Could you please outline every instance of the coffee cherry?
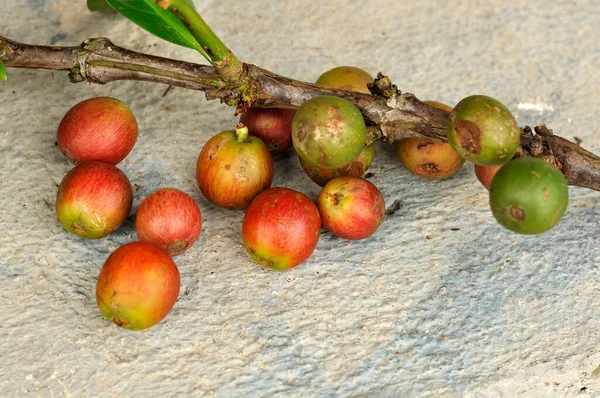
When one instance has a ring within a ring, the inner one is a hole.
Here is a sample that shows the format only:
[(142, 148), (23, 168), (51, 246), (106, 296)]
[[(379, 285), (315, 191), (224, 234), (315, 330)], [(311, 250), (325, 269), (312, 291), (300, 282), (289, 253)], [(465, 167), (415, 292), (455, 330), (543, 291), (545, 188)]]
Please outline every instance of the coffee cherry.
[(323, 224), (330, 232), (339, 237), (354, 240), (364, 239), (374, 234), (382, 222), (385, 214), (385, 203), (383, 195), (375, 185), (363, 178), (346, 176), (336, 178), (327, 183), (320, 193), (317, 199), (317, 204)]
[(492, 182), (489, 195), (492, 213), (499, 223), (511, 231), (522, 234), (540, 234), (550, 229), (559, 222), (566, 210), (568, 203), (568, 188), (564, 175), (553, 165), (543, 160), (536, 158), (517, 158), (507, 163), (498, 170)]
[(345, 167), (358, 157), (365, 145), (366, 139), (366, 126), (362, 115), (358, 108), (347, 100), (333, 96), (317, 96), (303, 103), (295, 114), (292, 124), (292, 136), (294, 147), (299, 155), (308, 165), (321, 168), (332, 169)]
[(492, 98), (481, 95), (475, 95), (463, 99), (456, 105), (451, 113), (450, 122), (448, 126), (448, 141), (463, 158), (478, 165), (498, 165), (508, 162), (514, 155), (520, 143), (520, 129), (510, 111), (500, 102)]
[(71, 108), (65, 115), (60, 123), (57, 133), (57, 145), (63, 154), (74, 163), (78, 164), (85, 161), (100, 161), (115, 165), (122, 161), (131, 151), (135, 144), (138, 136), (138, 125), (134, 115), (127, 105), (117, 99), (108, 97), (96, 97), (81, 102)]
[(205, 144), (200, 153), (197, 161), (196, 170), (197, 183), (203, 195), (213, 204), (230, 209), (245, 209), (255, 196), (271, 186), (273, 175), (273, 164), (272, 157), (267, 147), (259, 138), (248, 135), (248, 129), (239, 123), (235, 130), (224, 131), (214, 136)]
[(477, 178), (484, 187), (489, 191), (492, 182), (494, 177), (497, 172), (503, 165), (487, 166), (474, 165), (474, 171)]
[(60, 184), (56, 198), (56, 214), (59, 221), (66, 230), (87, 239), (99, 239), (114, 231), (124, 223), (132, 207), (133, 195), (131, 184), (125, 173), (116, 167), (108, 163), (97, 161), (87, 161), (79, 164), (67, 173)]
[(317, 79), (316, 84), (352, 91), (354, 91), (369, 94), (370, 92), (366, 84), (372, 83), (374, 80), (367, 72), (359, 68), (348, 66), (341, 66), (332, 69), (324, 73)]
[(255, 198), (247, 209), (242, 224), (242, 236), (245, 248), (255, 261), (266, 267), (278, 270), (283, 270), (295, 267), (308, 259), (316, 247), (320, 236), (321, 224), (320, 214), (317, 207), (309, 197), (302, 193), (288, 188), (276, 187), (264, 191)]
[(443, 143), (425, 139), (411, 138), (406, 138), (395, 143), (395, 150), (398, 157), (404, 167), (413, 174), (422, 177), (433, 180), (439, 180), (451, 177), (459, 171), (463, 165), (465, 160), (457, 154), (455, 150), (450, 145)]
[[(466, 161), (448, 144), (431, 140), (416, 138), (407, 138), (395, 142), (394, 144), (396, 153), (400, 161), (409, 172), (418, 176), (434, 180), (439, 180), (448, 178), (457, 173)], [(424, 101), (430, 105), (450, 112), (453, 109), (449, 106), (435, 101)]]
[(335, 178), (343, 176), (347, 176), (362, 177), (366, 172), (373, 161), (375, 154), (375, 144), (369, 144), (371, 145), (365, 146), (357, 158), (348, 165), (344, 167), (335, 169), (326, 169), (314, 167), (309, 165), (299, 157), (302, 168), (312, 181), (323, 187), (330, 181)]
[(292, 145), (291, 128), (293, 117), (296, 111), (295, 109), (272, 108), (249, 108), (245, 113), (241, 115), (239, 122), (245, 125), (248, 129), (250, 135), (260, 138), (267, 146), (272, 153), (280, 153), (284, 152)]

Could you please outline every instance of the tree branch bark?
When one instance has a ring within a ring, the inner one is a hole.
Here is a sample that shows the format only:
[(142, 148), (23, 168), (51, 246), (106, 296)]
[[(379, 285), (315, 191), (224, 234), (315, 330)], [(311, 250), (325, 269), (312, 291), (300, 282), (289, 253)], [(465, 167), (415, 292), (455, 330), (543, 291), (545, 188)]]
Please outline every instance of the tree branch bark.
[[(67, 71), (70, 82), (88, 82), (102, 84), (120, 80), (138, 80), (161, 83), (189, 89), (204, 91), (208, 100), (218, 99), (229, 105), (238, 107), (237, 112), (245, 112), (238, 88), (227, 84), (213, 67), (139, 53), (116, 46), (106, 38), (89, 39), (75, 47), (62, 47), (27, 45), (0, 36), (0, 58), (7, 67)], [(255, 107), (273, 107), (296, 108), (309, 99), (318, 95), (335, 95), (349, 100), (361, 110), (369, 127), (369, 142), (380, 140), (391, 142), (404, 138), (417, 137), (446, 142), (446, 127), (449, 121), (449, 113), (424, 103), (409, 93), (402, 93), (381, 73), (371, 87), (372, 95), (330, 88), (287, 78), (250, 64), (243, 64), (257, 94), (252, 103)], [(564, 174), (569, 185), (580, 186), (600, 191), (600, 157), (555, 134), (543, 124), (534, 128), (524, 127), (521, 139), (521, 146), (516, 156), (530, 156), (542, 158), (558, 167)]]

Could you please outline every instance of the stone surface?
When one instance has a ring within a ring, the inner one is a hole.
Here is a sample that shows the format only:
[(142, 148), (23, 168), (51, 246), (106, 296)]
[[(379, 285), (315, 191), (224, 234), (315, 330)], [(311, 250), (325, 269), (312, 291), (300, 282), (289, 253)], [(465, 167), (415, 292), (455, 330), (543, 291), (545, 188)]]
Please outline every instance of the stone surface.
[[(324, 233), (312, 258), (296, 269), (281, 274), (261, 268), (246, 255), (240, 238), (243, 212), (220, 210), (204, 200), (195, 183), (195, 162), (202, 146), (213, 134), (236, 125), (233, 109), (204, 99), (203, 93), (174, 88), (164, 97), (165, 86), (141, 82), (112, 83), (105, 86), (68, 83), (65, 73), (8, 69), (9, 82), (0, 83), (0, 248), (0, 395), (8, 397), (47, 396), (250, 396), (557, 397), (600, 394), (600, 378), (591, 374), (600, 364), (600, 252), (598, 244), (599, 193), (571, 187), (571, 204), (559, 226), (540, 237), (518, 236), (502, 229), (491, 216), (486, 195), (468, 164), (450, 181), (423, 181), (403, 170), (390, 148), (379, 144), (370, 179), (381, 189), (388, 205), (399, 199), (401, 209), (387, 218), (373, 238), (351, 243)], [(600, 111), (600, 4), (597, 0), (563, 1), (354, 1), (330, 0), (318, 1), (195, 1), (204, 18), (241, 59), (297, 79), (313, 82), (322, 72), (338, 65), (355, 65), (375, 74), (382, 70), (404, 91), (452, 105), (469, 94), (486, 94), (503, 101), (515, 114), (520, 125), (545, 123), (565, 138), (580, 138), (584, 147), (600, 154), (598, 115)], [(62, 230), (53, 211), (57, 185), (70, 167), (55, 145), (56, 129), (63, 114), (76, 102), (98, 95), (114, 96), (129, 104), (139, 120), (140, 137), (132, 153), (120, 166), (136, 186), (134, 209), (153, 190), (170, 185), (191, 194), (201, 206), (204, 222), (202, 234), (194, 248), (176, 258), (182, 277), (181, 296), (172, 311), (160, 325), (139, 334), (120, 329), (104, 320), (95, 305), (95, 282), (103, 261), (118, 245), (136, 239), (132, 223), (99, 241), (84, 241)], [(152, 37), (119, 16), (88, 13), (84, 1), (48, 0), (3, 0), (0, 16), (0, 35), (36, 44), (76, 45), (88, 37), (107, 36), (120, 45), (144, 52), (204, 63), (202, 56)], [(274, 185), (296, 188), (315, 198), (320, 188), (302, 173), (295, 156), (277, 158)]]

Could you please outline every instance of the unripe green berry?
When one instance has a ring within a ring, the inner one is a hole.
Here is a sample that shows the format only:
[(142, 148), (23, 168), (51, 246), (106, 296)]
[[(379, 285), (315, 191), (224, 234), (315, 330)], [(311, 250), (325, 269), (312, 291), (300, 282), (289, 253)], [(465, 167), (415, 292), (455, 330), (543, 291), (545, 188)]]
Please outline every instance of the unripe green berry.
[(517, 158), (509, 162), (500, 168), (494, 177), (490, 189), (489, 197), (492, 213), (499, 223), (511, 231), (522, 234), (540, 234), (550, 229), (559, 222), (566, 210), (568, 203), (568, 188), (564, 175), (553, 165), (543, 160), (536, 158)]
[(520, 144), (520, 135), (521, 131), (511, 112), (500, 102), (490, 97), (479, 95), (474, 95), (463, 99), (455, 106), (451, 114), (447, 132), (448, 141), (463, 158), (477, 165), (491, 166), (506, 163), (513, 157)]
[(371, 145), (365, 146), (357, 158), (348, 165), (344, 167), (335, 169), (325, 169), (309, 166), (306, 162), (299, 158), (301, 166), (310, 179), (317, 184), (323, 187), (331, 180), (338, 177), (345, 176), (362, 177), (367, 171), (374, 159), (375, 153), (375, 145), (373, 142)]
[(333, 169), (347, 166), (359, 156), (366, 143), (366, 127), (363, 116), (358, 108), (347, 100), (333, 96), (317, 96), (303, 103), (294, 116), (292, 124), (292, 138), (295, 149), (301, 158), (310, 166), (328, 169)]
[(370, 94), (367, 84), (373, 83), (374, 80), (372, 76), (362, 69), (350, 66), (341, 66), (332, 69), (322, 74), (315, 83), (318, 84), (336, 88)]

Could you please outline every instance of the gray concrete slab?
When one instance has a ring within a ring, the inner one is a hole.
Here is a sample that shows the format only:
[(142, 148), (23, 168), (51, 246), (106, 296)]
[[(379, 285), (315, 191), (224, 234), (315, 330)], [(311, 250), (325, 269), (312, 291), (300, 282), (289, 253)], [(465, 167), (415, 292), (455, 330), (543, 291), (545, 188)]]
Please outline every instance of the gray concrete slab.
[[(203, 198), (195, 183), (195, 161), (202, 146), (211, 136), (236, 124), (232, 108), (205, 100), (202, 93), (173, 88), (164, 98), (165, 86), (141, 82), (124, 82), (105, 85), (70, 84), (63, 73), (10, 69), (8, 82), (0, 84), (0, 308), (0, 396), (40, 396), (248, 396), (557, 397), (600, 394), (600, 381), (591, 374), (600, 364), (599, 194), (572, 187), (570, 207), (557, 228), (539, 237), (520, 236), (505, 231), (492, 219), (485, 190), (477, 183), (470, 164), (449, 181), (425, 182), (405, 172), (386, 145), (378, 145), (372, 180), (382, 191), (388, 204), (400, 200), (400, 211), (387, 218), (374, 237), (354, 243), (323, 234), (315, 254), (304, 264), (286, 273), (271, 272), (253, 263), (243, 249), (240, 232), (243, 213), (215, 208)], [(339, 1), (220, 1), (195, 1), (204, 18), (241, 59), (297, 79), (312, 81), (331, 67), (348, 64), (389, 75), (402, 90), (450, 104), (472, 94), (488, 94), (504, 102), (523, 125), (544, 123), (568, 139), (580, 138), (584, 147), (600, 154), (598, 119), (600, 112), (600, 4), (597, 0), (565, 1)], [(57, 222), (53, 207), (58, 183), (71, 167), (55, 147), (56, 129), (63, 114), (78, 101), (100, 95), (116, 96), (131, 106), (139, 121), (140, 137), (131, 155), (120, 166), (136, 186), (134, 208), (153, 190), (170, 185), (190, 193), (199, 202), (205, 222), (198, 244), (176, 260), (182, 276), (181, 296), (169, 316), (157, 327), (138, 333), (119, 329), (102, 318), (95, 304), (95, 281), (106, 256), (119, 245), (137, 238), (130, 224), (104, 239), (87, 242), (66, 233)], [(126, 48), (203, 63), (201, 56), (153, 37), (118, 16), (88, 13), (84, 1), (50, 0), (0, 0), (0, 34), (26, 43), (74, 45), (89, 37), (105, 36)], [(299, 189), (315, 199), (319, 189), (303, 174), (294, 156), (277, 159), (274, 185)]]

